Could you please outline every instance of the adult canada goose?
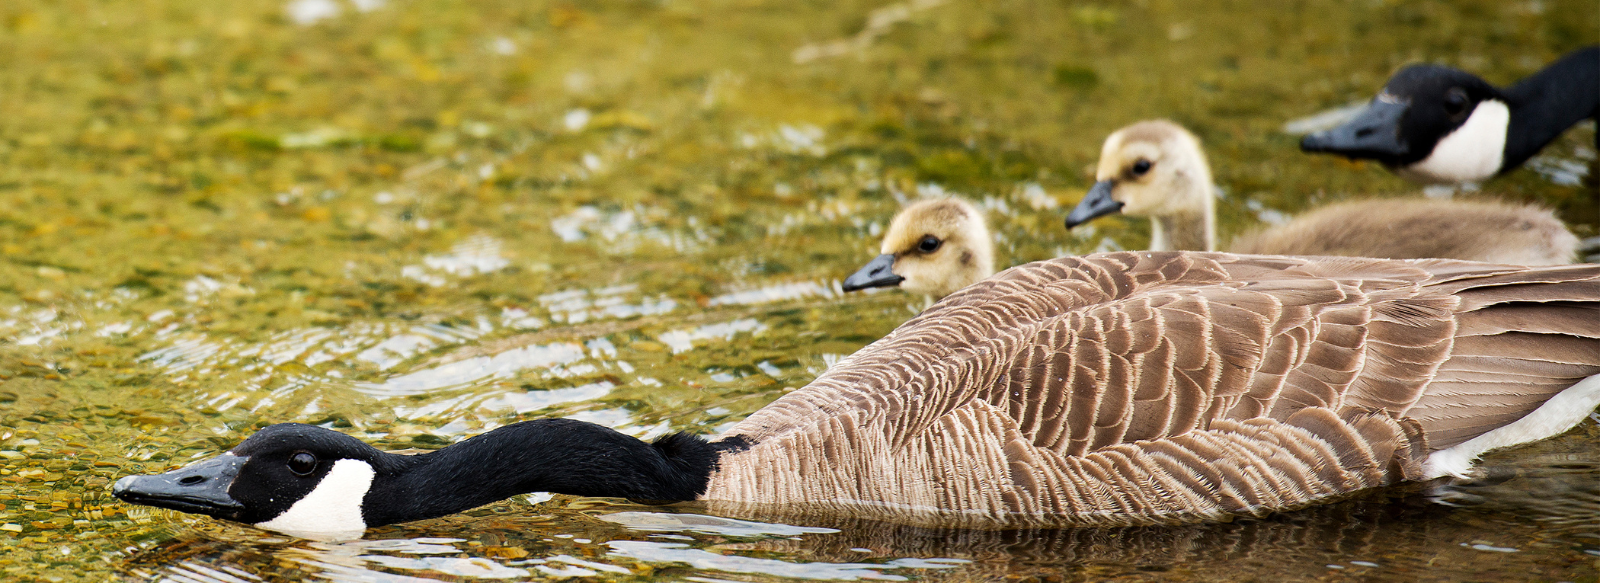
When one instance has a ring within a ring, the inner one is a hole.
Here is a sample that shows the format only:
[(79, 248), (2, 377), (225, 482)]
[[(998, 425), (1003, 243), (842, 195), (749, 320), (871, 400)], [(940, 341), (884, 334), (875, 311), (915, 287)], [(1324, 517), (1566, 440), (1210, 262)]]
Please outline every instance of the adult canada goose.
[(897, 286), (907, 292), (941, 298), (993, 274), (993, 254), (991, 237), (979, 210), (959, 198), (921, 200), (908, 206), (895, 216), (885, 234), (880, 255), (843, 281), (842, 288), (847, 292), (873, 287)]
[[(1407, 179), (1428, 183), (1477, 182), (1518, 167), (1575, 123), (1600, 116), (1600, 45), (1571, 52), (1543, 70), (1504, 89), (1498, 89), (1478, 77), (1456, 69), (1433, 65), (1413, 65), (1400, 70), (1357, 117), (1335, 128), (1305, 136), (1300, 144), (1304, 151), (1337, 154), (1353, 159), (1374, 159)], [(1600, 149), (1600, 132), (1595, 141)]]
[(223, 455), (163, 474), (121, 478), (112, 493), (126, 501), (205, 514), (301, 535), (355, 536), (366, 527), (441, 516), (527, 491), (652, 500), (707, 500), (713, 511), (748, 503), (809, 513), (839, 513), (920, 525), (1009, 527), (1130, 524), (1219, 518), (1288, 509), (1395, 482), (1466, 474), (1483, 451), (1549, 437), (1573, 427), (1600, 403), (1600, 266), (1523, 267), (1439, 260), (1403, 261), (1355, 258), (1248, 256), (1213, 253), (1120, 252), (1046, 261), (1013, 268), (959, 291), (708, 442), (682, 433), (648, 443), (590, 423), (549, 418), (510, 425), (416, 457), (386, 454), (339, 432), (302, 425), (271, 425)]
[[(1239, 253), (1360, 256), (1402, 259), (1433, 257), (1533, 265), (1572, 263), (1580, 241), (1547, 209), (1498, 202), (1418, 199), (1350, 201), (1311, 211), (1288, 223), (1241, 238), (1230, 250)], [(1152, 228), (1151, 250), (1213, 250), (1215, 246), (1215, 197), (1210, 170), (1197, 138), (1180, 126), (1164, 119), (1133, 124), (1112, 134), (1105, 141), (1097, 170), (1097, 182), (1065, 220), (1068, 229), (1111, 212), (1150, 217)]]

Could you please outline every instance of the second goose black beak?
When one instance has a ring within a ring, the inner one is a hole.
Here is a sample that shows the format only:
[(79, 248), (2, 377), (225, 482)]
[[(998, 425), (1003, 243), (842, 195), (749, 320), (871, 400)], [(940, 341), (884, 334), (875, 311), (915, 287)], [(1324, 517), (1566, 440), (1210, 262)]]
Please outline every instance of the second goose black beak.
[(904, 281), (903, 277), (893, 273), (892, 269), (896, 256), (892, 254), (883, 254), (876, 257), (863, 267), (845, 279), (842, 285), (842, 289), (847, 292), (876, 287), (886, 287), (897, 286)]
[(1070, 229), (1076, 226), (1102, 216), (1119, 212), (1124, 205), (1111, 197), (1115, 182), (1111, 180), (1103, 180), (1095, 183), (1086, 195), (1080, 202), (1068, 215), (1065, 220), (1066, 228)]
[(1374, 100), (1352, 119), (1341, 125), (1331, 129), (1306, 135), (1299, 144), (1304, 152), (1337, 154), (1353, 159), (1370, 159), (1392, 165), (1399, 164), (1399, 159), (1409, 154), (1409, 147), (1400, 136), (1400, 124), (1409, 104), (1390, 101), (1380, 98)]
[(228, 491), (247, 458), (228, 454), (223, 455), (162, 474), (126, 476), (114, 483), (112, 490), (113, 496), (126, 502), (159, 507), (229, 519), (237, 519), (244, 506), (229, 495)]

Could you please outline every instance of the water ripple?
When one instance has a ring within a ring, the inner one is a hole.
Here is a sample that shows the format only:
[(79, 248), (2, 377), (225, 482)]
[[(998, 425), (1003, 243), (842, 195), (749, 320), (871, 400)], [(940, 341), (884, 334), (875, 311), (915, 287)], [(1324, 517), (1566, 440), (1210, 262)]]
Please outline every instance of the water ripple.
[(759, 321), (751, 318), (743, 318), (731, 321), (705, 325), (690, 329), (671, 330), (658, 336), (658, 340), (669, 347), (674, 354), (685, 352), (693, 349), (696, 341), (710, 340), (714, 339), (726, 341), (743, 332), (756, 333), (764, 330), (768, 327)]
[(508, 378), (525, 369), (546, 369), (548, 374), (556, 377), (567, 376), (558, 365), (573, 364), (587, 356), (582, 345), (569, 342), (558, 342), (549, 344), (524, 347), (506, 351), (491, 357), (476, 357), (393, 377), (381, 383), (356, 383), (354, 388), (369, 395), (388, 397), (415, 395), (494, 378)]
[[(881, 572), (887, 570), (907, 568), (911, 565), (862, 563), (795, 562), (721, 554), (701, 549), (690, 548), (687, 543), (672, 543), (616, 540), (606, 543), (612, 550), (610, 555), (657, 563), (683, 563), (695, 568), (729, 573), (758, 574), (809, 580), (873, 580), (906, 581), (908, 577)], [(918, 564), (917, 568), (952, 568), (957, 565), (926, 562)]]

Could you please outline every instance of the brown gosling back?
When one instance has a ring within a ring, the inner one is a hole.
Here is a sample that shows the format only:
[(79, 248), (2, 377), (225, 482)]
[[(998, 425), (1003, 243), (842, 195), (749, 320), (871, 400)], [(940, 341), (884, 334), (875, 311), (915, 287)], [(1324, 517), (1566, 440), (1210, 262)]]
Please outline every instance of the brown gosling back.
[(1357, 201), (1331, 205), (1306, 213), (1281, 226), (1240, 236), (1231, 246), (1232, 253), (1303, 255), (1331, 255), (1394, 258), (1419, 258), (1434, 257), (1526, 265), (1556, 265), (1572, 263), (1580, 241), (1550, 210), (1532, 206), (1493, 201), (1398, 199)]

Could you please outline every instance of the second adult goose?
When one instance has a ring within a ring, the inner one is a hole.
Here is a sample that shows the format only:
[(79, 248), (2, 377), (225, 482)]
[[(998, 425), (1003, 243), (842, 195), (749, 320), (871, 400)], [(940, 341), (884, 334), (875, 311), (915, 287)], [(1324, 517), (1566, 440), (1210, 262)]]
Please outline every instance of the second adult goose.
[[(1452, 68), (1433, 65), (1412, 65), (1397, 72), (1363, 111), (1342, 126), (1305, 136), (1301, 143), (1302, 150), (1377, 161), (1409, 180), (1427, 183), (1477, 182), (1518, 167), (1571, 126), (1585, 119), (1600, 119), (1600, 45), (1573, 51), (1537, 73), (1501, 90), (1474, 75)], [(1600, 149), (1600, 131), (1595, 144)]]
[[(1434, 257), (1531, 265), (1570, 264), (1580, 242), (1548, 209), (1500, 202), (1420, 199), (1352, 201), (1313, 210), (1284, 225), (1243, 237), (1229, 250), (1240, 253), (1361, 256), (1402, 259)], [(1106, 138), (1097, 170), (1097, 182), (1065, 221), (1068, 228), (1114, 212), (1151, 218), (1151, 250), (1215, 250), (1215, 197), (1210, 170), (1197, 138), (1176, 123), (1158, 120), (1135, 123)]]
[(705, 499), (714, 511), (752, 503), (799, 513), (838, 513), (919, 525), (1009, 527), (1128, 524), (1207, 519), (1293, 508), (1396, 482), (1466, 474), (1481, 452), (1556, 435), (1576, 425), (1600, 402), (1600, 266), (1522, 267), (1438, 260), (1406, 261), (1187, 253), (1123, 252), (1053, 260), (1013, 268), (953, 294), (881, 339), (832, 366), (813, 382), (774, 401), (711, 442), (678, 433), (650, 444), (595, 424), (554, 418), (516, 423), (417, 457), (386, 454), (336, 431), (295, 424), (269, 426), (220, 456), (163, 474), (121, 478), (112, 493), (125, 501), (195, 512), (301, 535), (357, 536), (365, 527), (440, 516), (532, 490), (659, 501)]

